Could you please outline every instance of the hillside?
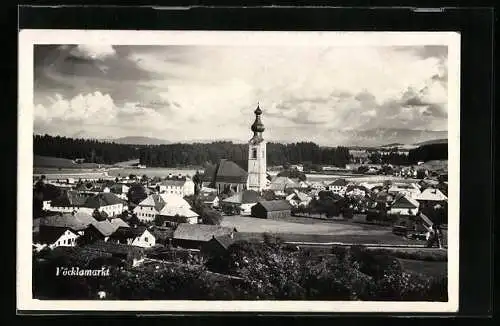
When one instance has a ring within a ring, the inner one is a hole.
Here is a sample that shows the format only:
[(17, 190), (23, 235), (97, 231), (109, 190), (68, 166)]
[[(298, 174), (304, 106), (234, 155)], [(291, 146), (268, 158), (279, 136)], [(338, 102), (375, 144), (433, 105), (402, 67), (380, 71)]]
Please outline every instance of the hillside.
[(166, 140), (162, 139), (155, 138), (149, 137), (134, 136), (130, 136), (128, 137), (124, 137), (113, 139), (108, 139), (105, 141), (110, 142), (117, 144), (139, 145), (155, 145), (170, 144), (170, 142)]
[(33, 160), (33, 167), (58, 168), (73, 168), (77, 169), (88, 168), (95, 168), (104, 167), (107, 166), (103, 164), (89, 163), (85, 163), (77, 164), (73, 162), (73, 161), (69, 159), (61, 158), (46, 156), (34, 155)]
[(448, 143), (448, 139), (436, 139), (434, 140), (430, 140), (414, 144), (416, 146), (430, 145), (437, 144), (446, 144)]

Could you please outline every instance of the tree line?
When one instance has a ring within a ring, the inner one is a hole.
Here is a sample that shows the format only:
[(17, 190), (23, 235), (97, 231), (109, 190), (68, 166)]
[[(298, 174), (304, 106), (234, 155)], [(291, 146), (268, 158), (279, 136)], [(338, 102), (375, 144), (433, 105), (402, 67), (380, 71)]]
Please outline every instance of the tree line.
[[(139, 158), (141, 163), (147, 166), (162, 167), (167, 167), (193, 165), (202, 165), (208, 162), (214, 163), (221, 159), (228, 159), (237, 162), (246, 162), (248, 158), (248, 144), (237, 144), (230, 142), (214, 142), (209, 144), (173, 144), (148, 146), (141, 148)], [(310, 142), (299, 142), (290, 144), (272, 143), (268, 143), (266, 148), (268, 165), (276, 165), (297, 164), (308, 162), (315, 164), (332, 165), (343, 167), (348, 163), (350, 158), (348, 147), (321, 147), (314, 143)]]
[(89, 139), (70, 138), (57, 136), (43, 135), (34, 135), (33, 149), (34, 155), (47, 156), (61, 158), (72, 159), (83, 158), (87, 163), (110, 164), (135, 159), (139, 156), (139, 147), (134, 145), (119, 144)]

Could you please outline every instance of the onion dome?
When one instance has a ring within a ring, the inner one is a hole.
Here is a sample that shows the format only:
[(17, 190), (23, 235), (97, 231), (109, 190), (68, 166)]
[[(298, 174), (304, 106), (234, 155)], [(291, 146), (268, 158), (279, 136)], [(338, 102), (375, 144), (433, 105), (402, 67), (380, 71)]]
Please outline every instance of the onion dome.
[(254, 133), (258, 132), (262, 132), (265, 130), (264, 125), (261, 120), (260, 117), (262, 113), (262, 111), (259, 106), (258, 106), (256, 110), (254, 112), (256, 116), (255, 120), (251, 127), (251, 129)]

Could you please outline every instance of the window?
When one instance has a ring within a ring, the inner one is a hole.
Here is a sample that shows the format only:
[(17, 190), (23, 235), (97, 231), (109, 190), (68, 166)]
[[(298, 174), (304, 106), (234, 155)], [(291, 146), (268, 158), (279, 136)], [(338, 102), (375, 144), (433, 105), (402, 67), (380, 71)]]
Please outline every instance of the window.
[(252, 151), (252, 158), (255, 159), (257, 158), (257, 149), (253, 148)]
[(148, 237), (146, 237), (144, 238), (145, 242), (148, 242)]

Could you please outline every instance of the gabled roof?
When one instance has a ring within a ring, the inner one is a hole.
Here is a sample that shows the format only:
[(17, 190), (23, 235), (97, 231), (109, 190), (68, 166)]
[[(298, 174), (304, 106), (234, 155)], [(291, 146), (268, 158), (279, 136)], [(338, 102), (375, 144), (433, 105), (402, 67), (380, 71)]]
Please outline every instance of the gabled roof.
[(68, 228), (54, 228), (52, 229), (48, 229), (44, 230), (37, 235), (37, 239), (39, 243), (47, 244), (51, 244), (57, 241), (62, 235), (68, 231), (74, 234), (74, 235), (78, 235), (76, 233), (72, 231)]
[(114, 254), (128, 254), (133, 253), (137, 254), (144, 253), (144, 249), (136, 246), (121, 244), (110, 242), (98, 241), (94, 243), (87, 245), (82, 249), (93, 251), (104, 252)]
[(165, 202), (162, 197), (158, 194), (151, 194), (138, 204), (138, 206), (145, 207), (153, 207), (157, 210), (155, 211), (159, 211), (164, 207), (165, 203)]
[(283, 191), (284, 189), (291, 188), (300, 188), (300, 184), (287, 177), (279, 176), (281, 177), (276, 176), (271, 182), (269, 186), (269, 189), (274, 190), (279, 190)]
[(75, 191), (67, 190), (66, 190), (61, 193), (61, 195), (51, 201), (51, 206), (56, 207), (78, 207), (83, 206), (87, 198), (87, 197)]
[(439, 189), (433, 188), (426, 188), (422, 193), (417, 196), (416, 197), (417, 200), (426, 201), (443, 201), (447, 200), (447, 196), (444, 195)]
[(188, 218), (193, 217), (198, 217), (199, 215), (190, 209), (186, 207), (178, 207), (166, 205), (159, 213), (159, 215), (164, 216), (177, 216), (175, 215), (186, 217)]
[(257, 191), (251, 190), (245, 190), (234, 194), (234, 195), (223, 200), (223, 203), (240, 204), (242, 204), (257, 203), (261, 198)]
[(306, 201), (310, 200), (311, 198), (312, 197), (302, 192), (295, 190), (294, 193), (299, 200), (303, 202)]
[(125, 228), (129, 228), (130, 226), (124, 221), (120, 218), (115, 218), (110, 221), (111, 225), (112, 223), (115, 227), (116, 228), (121, 228), (119, 227)]
[(175, 239), (182, 240), (205, 241), (210, 241), (213, 236), (220, 236), (229, 234), (233, 232), (233, 229), (216, 225), (192, 224), (185, 223), (181, 223), (174, 232), (173, 237)]
[(348, 184), (348, 182), (344, 179), (336, 179), (336, 180), (330, 183), (329, 185), (332, 186), (347, 186)]
[(222, 159), (217, 166), (215, 178), (215, 182), (241, 183), (246, 183), (248, 175), (246, 171), (234, 162), (228, 160)]
[(189, 208), (191, 207), (189, 203), (181, 196), (176, 194), (160, 194), (161, 199), (162, 199), (165, 204), (162, 208), (162, 210), (165, 206), (174, 207), (184, 207)]
[(87, 228), (88, 224), (82, 221), (71, 214), (64, 214), (60, 215), (53, 215), (45, 217), (40, 219), (39, 226), (45, 226), (53, 228), (65, 228), (77, 231), (85, 230)]
[(114, 194), (112, 193), (100, 193), (95, 195), (88, 198), (85, 202), (83, 206), (85, 207), (92, 208), (99, 208), (105, 206), (113, 205), (118, 204), (123, 204), (123, 201)]
[(211, 241), (215, 241), (220, 244), (223, 248), (228, 249), (235, 241), (233, 237), (232, 239), (230, 235), (223, 235), (221, 236), (213, 236), (213, 237)]
[(99, 221), (91, 224), (96, 228), (96, 230), (99, 232), (104, 236), (109, 236), (115, 232), (118, 228), (118, 227), (114, 225), (110, 222), (107, 220), (103, 221)]
[(261, 201), (256, 205), (260, 205), (265, 208), (265, 210), (269, 212), (274, 211), (278, 211), (291, 210), (291, 206), (290, 205), (287, 201), (283, 200), (275, 200), (271, 201)]
[(161, 185), (168, 186), (183, 187), (186, 182), (187, 181), (185, 176), (170, 176), (172, 177), (168, 177), (161, 181)]
[(417, 208), (419, 207), (419, 203), (414, 199), (407, 196), (398, 196), (398, 198), (396, 199), (392, 205), (392, 208), (409, 208), (409, 209), (413, 208)]

